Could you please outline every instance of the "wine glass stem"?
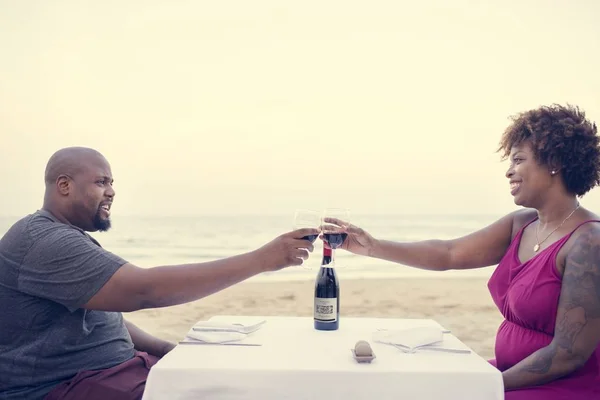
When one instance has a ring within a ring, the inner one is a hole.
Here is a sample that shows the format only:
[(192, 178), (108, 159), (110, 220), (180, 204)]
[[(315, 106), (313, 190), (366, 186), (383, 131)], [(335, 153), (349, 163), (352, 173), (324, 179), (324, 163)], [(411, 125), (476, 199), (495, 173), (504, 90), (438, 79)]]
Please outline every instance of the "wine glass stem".
[(336, 251), (337, 250), (333, 249), (331, 251), (331, 264), (330, 262), (332, 269), (335, 265), (335, 259), (336, 261), (335, 255)]

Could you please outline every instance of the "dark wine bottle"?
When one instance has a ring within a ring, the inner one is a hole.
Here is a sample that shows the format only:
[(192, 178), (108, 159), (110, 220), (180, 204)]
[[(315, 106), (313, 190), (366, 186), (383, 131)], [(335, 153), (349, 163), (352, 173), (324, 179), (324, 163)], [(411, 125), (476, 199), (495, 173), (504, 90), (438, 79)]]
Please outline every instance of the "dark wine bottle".
[(334, 266), (332, 255), (332, 249), (324, 244), (322, 263), (316, 278), (315, 286), (314, 307), (314, 328), (318, 330), (337, 330), (339, 327), (339, 281)]

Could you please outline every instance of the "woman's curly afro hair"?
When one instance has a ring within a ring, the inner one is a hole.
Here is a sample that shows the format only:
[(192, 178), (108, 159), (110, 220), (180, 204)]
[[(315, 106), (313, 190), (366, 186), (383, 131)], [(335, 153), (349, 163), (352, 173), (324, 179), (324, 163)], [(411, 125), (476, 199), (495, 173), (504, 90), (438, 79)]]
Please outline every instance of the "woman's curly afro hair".
[(536, 158), (537, 162), (550, 168), (560, 170), (562, 178), (568, 192), (577, 195), (582, 196), (600, 183), (600, 139), (597, 133), (596, 124), (587, 120), (584, 112), (577, 107), (569, 105), (565, 106), (553, 104), (517, 114), (511, 118), (513, 122), (502, 135), (498, 151), (502, 154), (503, 159), (508, 158), (512, 147), (525, 142), (529, 142)]

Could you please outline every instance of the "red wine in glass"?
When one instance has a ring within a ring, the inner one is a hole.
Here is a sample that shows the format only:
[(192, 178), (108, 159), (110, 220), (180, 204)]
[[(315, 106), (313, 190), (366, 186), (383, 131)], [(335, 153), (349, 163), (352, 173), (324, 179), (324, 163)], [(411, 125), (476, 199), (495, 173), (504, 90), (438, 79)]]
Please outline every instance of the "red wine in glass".
[(324, 239), (332, 249), (340, 248), (347, 237), (347, 232), (340, 232), (343, 227), (339, 225), (325, 220), (327, 218), (334, 218), (340, 220), (344, 223), (349, 223), (350, 213), (348, 209), (340, 208), (328, 208), (324, 211), (322, 220), (323, 222), (323, 226), (331, 227), (331, 229), (324, 228), (323, 237)]
[(304, 240), (307, 240), (311, 242), (312, 243), (314, 243), (318, 236), (318, 234), (310, 234), (312, 235), (307, 235), (301, 238)]
[(347, 233), (337, 232), (333, 232), (335, 233), (324, 233), (323, 236), (325, 240), (333, 250), (339, 248), (347, 237)]
[[(317, 229), (321, 222), (321, 214), (319, 211), (308, 209), (297, 209), (295, 213), (294, 220), (294, 229), (309, 228)], [(317, 234), (311, 234), (309, 235), (304, 235), (301, 239), (309, 241), (314, 244), (319, 235)], [(309, 267), (303, 264), (302, 267), (304, 269), (310, 269)]]

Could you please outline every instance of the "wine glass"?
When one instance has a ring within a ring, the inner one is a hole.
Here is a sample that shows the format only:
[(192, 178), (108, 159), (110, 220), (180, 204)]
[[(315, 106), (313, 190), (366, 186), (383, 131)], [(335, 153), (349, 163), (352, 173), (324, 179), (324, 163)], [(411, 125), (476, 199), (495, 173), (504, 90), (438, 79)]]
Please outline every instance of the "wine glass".
[(332, 249), (333, 260), (335, 261), (335, 250), (341, 246), (347, 237), (347, 232), (341, 232), (345, 227), (340, 224), (325, 220), (328, 218), (334, 218), (340, 220), (346, 224), (350, 224), (350, 211), (346, 208), (327, 208), (323, 211), (322, 220), (323, 238), (326, 245)]
[[(297, 209), (295, 213), (294, 220), (294, 230), (305, 228), (313, 228), (318, 229), (320, 225), (321, 221), (321, 212), (315, 210), (309, 209)], [(313, 244), (319, 235), (317, 234), (313, 234), (302, 237), (302, 239), (310, 241)], [(302, 264), (303, 269), (309, 269), (311, 268)]]
[[(321, 221), (321, 212), (309, 209), (298, 209), (295, 214), (294, 221), (294, 230), (305, 228), (319, 228)], [(313, 244), (319, 234), (314, 234), (312, 235), (307, 235), (301, 239), (308, 240)]]

